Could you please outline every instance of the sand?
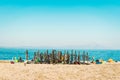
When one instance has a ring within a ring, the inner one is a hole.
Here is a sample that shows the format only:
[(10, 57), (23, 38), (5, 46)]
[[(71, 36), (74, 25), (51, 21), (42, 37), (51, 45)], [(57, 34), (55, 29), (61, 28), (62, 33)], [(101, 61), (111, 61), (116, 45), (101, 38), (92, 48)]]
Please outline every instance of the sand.
[(25, 67), (23, 63), (17, 63), (13, 64), (7, 63), (0, 63), (0, 80), (120, 80), (120, 64), (102, 64), (98, 65), (94, 64), (90, 65), (67, 65), (59, 64), (55, 65), (51, 64), (27, 64)]

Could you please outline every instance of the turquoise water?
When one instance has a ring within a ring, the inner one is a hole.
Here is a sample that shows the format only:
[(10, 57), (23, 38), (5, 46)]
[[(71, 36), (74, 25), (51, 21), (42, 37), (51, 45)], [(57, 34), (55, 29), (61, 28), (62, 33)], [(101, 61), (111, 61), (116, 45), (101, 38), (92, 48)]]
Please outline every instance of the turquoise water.
[[(84, 51), (89, 53), (90, 58), (91, 60), (92, 56), (94, 56), (96, 60), (97, 59), (109, 60), (107, 59), (111, 58), (117, 61), (120, 61), (120, 50), (84, 50), (78, 49), (75, 51), (80, 51), (81, 56), (82, 55)], [(12, 57), (23, 57), (21, 58), (25, 59), (25, 53), (26, 49), (24, 48), (0, 48), (0, 60), (12, 60)], [(29, 53), (29, 59), (30, 61), (33, 57), (35, 51), (36, 52), (39, 50), (41, 51), (39, 52), (43, 52), (47, 50), (47, 49), (33, 49), (28, 49)], [(50, 54), (51, 52), (51, 50), (53, 49), (49, 49), (48, 48), (49, 52)], [(71, 51), (72, 50), (68, 49), (69, 53), (71, 53)], [(63, 52), (65, 51), (62, 49), (58, 49), (61, 50)]]

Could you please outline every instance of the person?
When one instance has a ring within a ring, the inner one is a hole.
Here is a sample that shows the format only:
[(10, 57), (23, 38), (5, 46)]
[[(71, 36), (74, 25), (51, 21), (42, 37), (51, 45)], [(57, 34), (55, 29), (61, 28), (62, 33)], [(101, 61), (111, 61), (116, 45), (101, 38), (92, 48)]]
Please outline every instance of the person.
[(18, 60), (16, 56), (15, 58), (15, 62), (18, 62)]
[(19, 56), (18, 61), (18, 62), (22, 62), (23, 61), (21, 56), (20, 58)]
[(11, 64), (14, 64), (14, 61), (10, 61)]
[(24, 65), (25, 67), (28, 62), (27, 59), (24, 63)]
[(62, 64), (64, 64), (64, 54), (62, 57)]
[(111, 57), (108, 61), (110, 63), (114, 63), (114, 61)]
[(103, 63), (99, 60), (96, 60), (96, 64), (101, 64)]
[(94, 64), (95, 63), (95, 59), (93, 55), (92, 60), (91, 64), (92, 62)]

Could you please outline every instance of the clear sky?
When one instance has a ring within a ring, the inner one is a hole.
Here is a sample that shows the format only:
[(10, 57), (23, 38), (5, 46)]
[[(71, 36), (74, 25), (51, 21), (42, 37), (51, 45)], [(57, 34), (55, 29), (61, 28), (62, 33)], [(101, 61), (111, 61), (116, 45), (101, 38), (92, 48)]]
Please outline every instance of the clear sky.
[(120, 0), (0, 0), (0, 46), (3, 47), (26, 47), (24, 46), (31, 47), (44, 47), (59, 48), (59, 47), (63, 48), (67, 47), (68, 48), (74, 48), (103, 49), (120, 49)]

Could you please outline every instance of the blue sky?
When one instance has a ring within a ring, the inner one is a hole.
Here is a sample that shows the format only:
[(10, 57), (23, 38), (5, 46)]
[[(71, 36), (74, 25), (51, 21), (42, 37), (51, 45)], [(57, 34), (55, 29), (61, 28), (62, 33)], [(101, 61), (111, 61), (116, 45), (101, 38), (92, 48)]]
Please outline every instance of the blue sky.
[(62, 48), (66, 48), (64, 47), (70, 48), (74, 48), (101, 49), (120, 49), (120, 35), (119, 37), (120, 31), (120, 0), (0, 0), (0, 46), (3, 47), (21, 47), (26, 46), (37, 47), (41, 47)]

